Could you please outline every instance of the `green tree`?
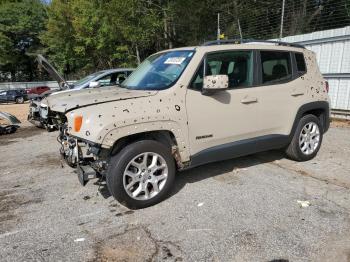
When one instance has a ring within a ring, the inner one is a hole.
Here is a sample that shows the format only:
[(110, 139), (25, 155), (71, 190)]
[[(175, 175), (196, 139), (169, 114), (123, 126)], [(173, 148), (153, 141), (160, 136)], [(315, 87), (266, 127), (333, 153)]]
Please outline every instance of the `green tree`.
[(73, 71), (75, 71), (81, 67), (80, 61), (76, 60), (74, 49), (76, 45), (75, 36), (75, 32), (72, 23), (74, 16), (70, 2), (66, 0), (52, 0), (48, 8), (48, 18), (46, 26), (46, 31), (43, 32), (41, 36), (41, 40), (46, 47), (45, 54), (49, 56), (51, 62), (56, 66), (58, 70), (66, 74), (70, 74)]
[(16, 1), (2, 0), (0, 6), (0, 78), (4, 80), (9, 80), (13, 81), (22, 80), (32, 80), (36, 75), (34, 64), (35, 55), (42, 47), (39, 39), (39, 35), (45, 28), (46, 12), (44, 4), (38, 0)]
[[(159, 39), (161, 39), (162, 30), (161, 11), (162, 13), (161, 6), (155, 4), (150, 1), (128, 0), (111, 0), (108, 6), (109, 13), (108, 15), (110, 23), (106, 23), (107, 28), (114, 28), (114, 34), (119, 36), (120, 40), (123, 44), (122, 46), (123, 50), (128, 50), (128, 54), (133, 64), (138, 63), (150, 54), (148, 53), (151, 51), (159, 50)], [(114, 53), (113, 57), (119, 57), (118, 53)]]

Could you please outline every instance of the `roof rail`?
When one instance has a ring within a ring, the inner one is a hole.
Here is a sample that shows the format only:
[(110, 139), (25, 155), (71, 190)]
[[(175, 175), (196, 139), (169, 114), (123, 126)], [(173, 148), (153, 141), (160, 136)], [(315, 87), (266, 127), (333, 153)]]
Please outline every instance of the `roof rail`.
[(293, 43), (284, 42), (280, 41), (269, 40), (265, 40), (247, 39), (228, 39), (226, 40), (215, 40), (206, 42), (201, 45), (204, 46), (218, 45), (227, 44), (236, 44), (255, 43), (265, 43), (274, 44), (282, 46), (288, 46), (300, 48), (305, 48), (304, 46), (299, 44)]

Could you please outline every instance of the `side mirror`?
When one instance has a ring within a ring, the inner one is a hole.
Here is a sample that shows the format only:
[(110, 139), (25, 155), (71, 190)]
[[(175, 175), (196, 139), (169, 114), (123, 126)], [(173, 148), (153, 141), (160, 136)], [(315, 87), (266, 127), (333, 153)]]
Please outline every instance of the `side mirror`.
[(216, 92), (214, 91), (224, 90), (228, 88), (228, 76), (226, 75), (207, 75), (209, 76), (205, 76), (203, 82), (203, 90), (205, 91), (209, 91), (209, 93)]
[(91, 81), (89, 84), (89, 88), (98, 88), (100, 85), (101, 84), (97, 81)]

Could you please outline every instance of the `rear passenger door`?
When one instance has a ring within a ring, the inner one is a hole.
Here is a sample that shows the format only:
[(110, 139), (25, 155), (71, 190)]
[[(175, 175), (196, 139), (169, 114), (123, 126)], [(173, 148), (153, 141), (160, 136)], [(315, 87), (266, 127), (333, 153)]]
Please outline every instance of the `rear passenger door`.
[(299, 109), (300, 99), (303, 95), (303, 92), (295, 96), (292, 95), (297, 93), (296, 87), (301, 84), (296, 82), (297, 75), (294, 54), (288, 51), (266, 50), (262, 50), (259, 52), (260, 56), (260, 77), (259, 97), (260, 107), (261, 105), (259, 114), (262, 120), (260, 124), (263, 135), (289, 135), (298, 107)]

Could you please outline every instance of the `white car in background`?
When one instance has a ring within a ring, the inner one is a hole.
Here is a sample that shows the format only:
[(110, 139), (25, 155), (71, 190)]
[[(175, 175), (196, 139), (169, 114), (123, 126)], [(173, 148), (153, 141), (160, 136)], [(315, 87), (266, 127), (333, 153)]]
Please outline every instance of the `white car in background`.
[(55, 127), (50, 119), (48, 119), (48, 108), (44, 100), (49, 96), (54, 96), (69, 92), (77, 91), (82, 90), (88, 88), (98, 88), (108, 86), (116, 86), (120, 87), (120, 84), (135, 70), (132, 68), (122, 68), (110, 69), (98, 71), (87, 76), (71, 84), (68, 83), (58, 72), (42, 55), (38, 55), (37, 59), (39, 66), (49, 73), (50, 76), (58, 82), (59, 89), (49, 91), (45, 92), (40, 95), (33, 95), (29, 98), (31, 99), (28, 117), (28, 121), (35, 125), (39, 127), (44, 127), (50, 130), (54, 130)]

